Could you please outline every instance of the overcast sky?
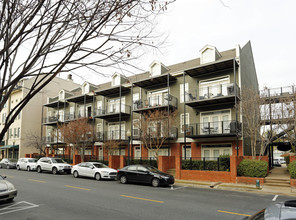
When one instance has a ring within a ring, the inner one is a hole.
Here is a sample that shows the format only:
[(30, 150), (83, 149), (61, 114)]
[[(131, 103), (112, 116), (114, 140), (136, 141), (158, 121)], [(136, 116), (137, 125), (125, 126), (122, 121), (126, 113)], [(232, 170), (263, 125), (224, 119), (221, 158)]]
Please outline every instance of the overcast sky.
[[(252, 45), (253, 52), (260, 89), (264, 86), (273, 87), (288, 86), (296, 83), (295, 59), (296, 53), (296, 0), (206, 0), (178, 0), (169, 6), (169, 10), (163, 15), (159, 21), (160, 29), (168, 34), (167, 42), (161, 53), (157, 54), (154, 53), (143, 59), (142, 63), (146, 65), (145, 70), (149, 70), (149, 65), (154, 60), (160, 61), (166, 65), (169, 65), (200, 57), (199, 50), (207, 44), (214, 46), (220, 51), (228, 50), (234, 48), (238, 43), (241, 47), (250, 40)], [(103, 80), (110, 81), (110, 78)], [(222, 2), (227, 5), (223, 6)]]

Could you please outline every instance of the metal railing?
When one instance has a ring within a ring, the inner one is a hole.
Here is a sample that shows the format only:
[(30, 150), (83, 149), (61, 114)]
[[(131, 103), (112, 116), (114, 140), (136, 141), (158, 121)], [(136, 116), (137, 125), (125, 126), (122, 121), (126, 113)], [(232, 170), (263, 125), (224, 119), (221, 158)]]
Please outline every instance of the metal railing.
[(149, 99), (143, 99), (135, 100), (133, 103), (133, 110), (137, 110), (141, 109), (157, 107), (166, 106), (170, 105), (171, 106), (176, 108), (178, 103), (178, 99), (175, 97), (171, 95), (165, 94), (161, 94), (163, 95), (151, 96), (147, 98)]
[(226, 134), (234, 134), (241, 131), (241, 123), (234, 120), (235, 121), (229, 120), (225, 120), (227, 121), (206, 122), (202, 123), (190, 124), (186, 126), (186, 129), (183, 128), (182, 130), (185, 131), (187, 136), (196, 135), (207, 135)]
[(64, 143), (64, 141), (62, 137), (56, 138), (58, 137), (47, 136), (45, 137), (43, 137), (43, 141), (48, 144), (53, 143)]
[(260, 91), (260, 96), (263, 97), (273, 97), (280, 96), (291, 95), (295, 93), (296, 92), (296, 88), (293, 86), (288, 86), (286, 87), (280, 87), (268, 89), (269, 88), (265, 89), (264, 89)]
[(111, 131), (105, 131), (103, 135), (104, 135), (104, 141), (108, 141), (113, 140), (117, 141), (120, 140), (126, 140), (128, 139), (126, 133), (128, 131), (124, 130), (115, 130)]
[(152, 167), (157, 167), (157, 161), (155, 157), (147, 157), (133, 158), (128, 161), (128, 159), (129, 158), (125, 157), (125, 164), (128, 165), (140, 164), (154, 166)]
[[(178, 138), (178, 129), (177, 127), (173, 127), (169, 129), (169, 134), (165, 128), (166, 131), (162, 131), (160, 127), (150, 127), (149, 129), (148, 127), (147, 135), (146, 133), (147, 138), (163, 138), (163, 137), (167, 138), (174, 139)], [(140, 139), (141, 137), (141, 129), (133, 129), (133, 139)]]
[(114, 103), (116, 104), (109, 104), (106, 108), (102, 109), (100, 108), (95, 110), (95, 116), (100, 116), (114, 114), (124, 113), (129, 114), (131, 113), (131, 106), (123, 104), (121, 104), (121, 108), (119, 103)]
[(73, 157), (71, 155), (59, 154), (55, 154), (55, 156), (54, 157), (63, 159), (65, 162), (72, 164), (73, 162)]
[(233, 83), (225, 83), (227, 84), (222, 84), (214, 86), (201, 86), (199, 90), (189, 90), (189, 92), (186, 92), (185, 95), (185, 101), (191, 101), (204, 100), (214, 98), (225, 97), (230, 96), (234, 96), (235, 94), (235, 86), (236, 88), (238, 98), (240, 95), (240, 89), (237, 84)]
[(228, 156), (222, 155), (224, 156), (214, 157), (198, 157), (182, 158), (182, 169), (185, 170), (199, 170), (218, 171), (230, 171), (230, 157)]
[(108, 157), (100, 156), (89, 155), (85, 155), (84, 157), (84, 161), (87, 162), (99, 162), (104, 164), (108, 166)]

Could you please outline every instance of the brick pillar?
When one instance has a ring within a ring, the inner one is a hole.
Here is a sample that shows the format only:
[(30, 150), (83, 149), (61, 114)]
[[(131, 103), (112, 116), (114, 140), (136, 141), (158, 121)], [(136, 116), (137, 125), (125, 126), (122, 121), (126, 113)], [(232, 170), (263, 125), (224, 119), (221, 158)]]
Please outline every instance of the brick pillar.
[(120, 167), (120, 156), (118, 156), (110, 155), (109, 158), (109, 167), (115, 169), (121, 168)]
[(175, 164), (176, 162), (175, 167), (176, 171), (175, 176), (176, 174), (175, 178), (177, 179), (181, 179), (181, 168), (182, 168), (181, 164), (182, 160), (181, 161), (181, 156), (176, 156), (175, 159)]
[(158, 159), (158, 169), (163, 172), (165, 172), (164, 163), (164, 156), (159, 156)]
[(236, 183), (237, 171), (237, 156), (233, 155), (231, 156), (230, 157), (230, 167), (231, 181), (234, 183)]
[(296, 156), (290, 156), (290, 163), (295, 160), (296, 160)]
[(80, 155), (74, 155), (73, 158), (73, 165), (75, 165), (81, 162), (81, 160)]
[(125, 156), (121, 155), (120, 158), (120, 164), (119, 168), (123, 168), (125, 165)]

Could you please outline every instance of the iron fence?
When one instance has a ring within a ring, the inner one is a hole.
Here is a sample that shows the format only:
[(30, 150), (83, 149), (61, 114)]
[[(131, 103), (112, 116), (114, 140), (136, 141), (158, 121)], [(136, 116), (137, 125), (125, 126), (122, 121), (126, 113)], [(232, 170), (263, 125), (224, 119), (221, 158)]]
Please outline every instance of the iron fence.
[(138, 164), (147, 165), (155, 167), (157, 167), (157, 161), (155, 157), (139, 157), (141, 158), (136, 158), (130, 159), (128, 162), (128, 158), (125, 158), (125, 164), (127, 165), (131, 165)]
[(199, 170), (218, 171), (230, 171), (230, 157), (226, 155), (222, 155), (224, 156), (216, 157), (191, 157), (187, 159), (182, 158), (182, 169), (187, 170)]

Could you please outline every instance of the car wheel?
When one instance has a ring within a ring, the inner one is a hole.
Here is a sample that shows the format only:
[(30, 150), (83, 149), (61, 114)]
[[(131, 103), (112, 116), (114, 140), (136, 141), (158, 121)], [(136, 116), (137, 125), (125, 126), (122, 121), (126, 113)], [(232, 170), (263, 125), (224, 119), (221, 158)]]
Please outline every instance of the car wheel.
[(17, 166), (16, 169), (19, 170), (20, 170), (20, 166)]
[(153, 178), (152, 183), (153, 188), (154, 187), (158, 187), (160, 183), (159, 179), (157, 178)]
[(55, 166), (52, 170), (52, 172), (55, 176), (58, 172), (58, 171), (56, 167)]
[(40, 166), (37, 167), (37, 172), (40, 173), (42, 172), (42, 170)]
[(73, 174), (74, 177), (77, 178), (79, 177), (79, 175), (78, 171), (74, 171)]
[(2, 165), (0, 165), (0, 168), (2, 168)]
[(96, 173), (95, 176), (95, 178), (98, 182), (101, 178), (101, 177), (100, 173)]
[(126, 184), (128, 181), (127, 177), (124, 175), (123, 174), (120, 178), (120, 182), (123, 184)]
[(27, 171), (30, 171), (31, 170), (29, 166), (27, 167)]

